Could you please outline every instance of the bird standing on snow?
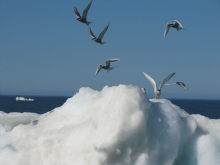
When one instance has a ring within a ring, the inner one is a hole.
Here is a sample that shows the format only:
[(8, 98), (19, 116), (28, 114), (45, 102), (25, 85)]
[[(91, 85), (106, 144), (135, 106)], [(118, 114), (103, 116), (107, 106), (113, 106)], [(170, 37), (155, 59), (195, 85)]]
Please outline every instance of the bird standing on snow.
[(101, 44), (101, 45), (105, 43), (108, 43), (106, 42), (102, 42), (102, 39), (104, 35), (108, 28), (109, 24), (108, 22), (108, 24), (104, 29), (99, 35), (97, 39), (93, 33), (92, 34), (91, 28), (89, 28), (89, 32), (91, 36), (93, 39), (92, 40), (96, 42)]
[(164, 84), (165, 85), (169, 85), (176, 84), (182, 87), (183, 90), (187, 90), (188, 89), (184, 83), (180, 82), (178, 82), (174, 83)]
[(173, 24), (167, 23), (164, 34), (164, 40), (168, 32), (170, 27), (178, 29), (176, 30), (178, 31), (184, 29), (182, 25), (176, 20), (173, 20), (176, 22)]
[(86, 24), (87, 26), (91, 23), (93, 22), (87, 22), (86, 20), (87, 14), (93, 0), (91, 0), (91, 1), (84, 10), (82, 14), (82, 18), (79, 13), (80, 12), (78, 12), (76, 7), (74, 7), (74, 12), (77, 17), (78, 17), (77, 20), (81, 22)]
[(95, 74), (96, 76), (98, 72), (102, 69), (108, 70), (107, 71), (107, 72), (115, 68), (116, 67), (110, 67), (110, 62), (112, 62), (120, 60), (121, 59), (110, 59), (105, 61), (106, 65), (107, 66), (102, 66), (104, 65), (99, 64)]
[(155, 81), (147, 74), (143, 72), (141, 72), (145, 78), (147, 78), (149, 82), (153, 85), (156, 99), (159, 99), (159, 97), (161, 94), (161, 89), (164, 84), (169, 80), (171, 79), (171, 78), (175, 73), (170, 74), (168, 77), (166, 77), (160, 85), (159, 89), (157, 91), (157, 87)]

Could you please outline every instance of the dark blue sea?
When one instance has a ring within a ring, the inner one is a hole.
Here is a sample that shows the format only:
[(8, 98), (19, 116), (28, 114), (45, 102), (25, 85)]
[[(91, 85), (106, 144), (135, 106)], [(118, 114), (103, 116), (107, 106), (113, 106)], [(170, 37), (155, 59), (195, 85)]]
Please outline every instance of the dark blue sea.
[[(66, 100), (71, 97), (56, 97), (28, 96), (23, 96), (21, 97), (34, 99), (34, 101), (16, 101), (16, 96), (0, 96), (0, 111), (7, 112), (5, 113), (16, 112), (31, 112), (41, 114), (45, 113), (54, 109), (54, 108), (62, 106), (66, 101)], [(172, 103), (178, 106), (186, 111), (190, 114), (199, 114), (207, 117), (211, 119), (220, 119), (220, 100), (194, 100), (174, 99), (169, 99)]]

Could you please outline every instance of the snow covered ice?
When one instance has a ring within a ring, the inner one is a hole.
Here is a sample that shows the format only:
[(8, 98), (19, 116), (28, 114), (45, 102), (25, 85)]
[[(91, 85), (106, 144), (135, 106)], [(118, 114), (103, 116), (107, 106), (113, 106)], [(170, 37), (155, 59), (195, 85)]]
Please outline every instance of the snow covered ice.
[(186, 112), (165, 99), (148, 99), (146, 95), (138, 86), (126, 85), (120, 85), (111, 87), (105, 86), (102, 91), (95, 91), (89, 88), (80, 88), (79, 92), (71, 98), (66, 101), (63, 105), (43, 115), (33, 114), (26, 114), (29, 124), (20, 122), (15, 118), (20, 116), (17, 114), (10, 114), (0, 113), (0, 131), (2, 135), (0, 137), (0, 164), (3, 165), (108, 165), (209, 165), (220, 165), (220, 120), (212, 120), (200, 115), (190, 115)]
[(12, 129), (20, 124), (28, 124), (33, 121), (37, 120), (44, 116), (45, 115), (39, 115), (35, 113), (21, 113), (13, 112), (8, 114), (1, 111), (0, 112), (0, 135), (4, 134), (4, 133), (12, 130)]

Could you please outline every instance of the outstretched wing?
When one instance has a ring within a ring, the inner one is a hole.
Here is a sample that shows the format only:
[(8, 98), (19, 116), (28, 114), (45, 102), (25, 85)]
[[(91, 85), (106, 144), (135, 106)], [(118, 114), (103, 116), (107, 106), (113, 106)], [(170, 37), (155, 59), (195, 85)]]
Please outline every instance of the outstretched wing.
[(180, 22), (177, 21), (177, 20), (173, 20), (175, 21), (175, 24), (177, 24), (181, 26), (182, 29), (183, 27)]
[(183, 90), (187, 90), (188, 88), (186, 86), (182, 86), (181, 84), (181, 86)]
[(81, 18), (81, 17), (76, 7), (74, 7), (74, 11), (75, 15), (79, 18)]
[(161, 84), (160, 83), (159, 91), (165, 83), (172, 78), (172, 76), (176, 73), (173, 73), (171, 74), (163, 80)]
[(185, 85), (185, 84), (181, 82), (178, 82), (174, 83), (167, 83), (163, 85), (169, 85), (176, 84), (182, 87), (182, 89), (187, 90), (188, 89)]
[(120, 60), (121, 59), (110, 59), (105, 61), (106, 65), (106, 67), (109, 67), (110, 66), (110, 62), (112, 62)]
[[(177, 83), (167, 83), (165, 84), (163, 85), (170, 85), (175, 84)], [(161, 83), (160, 82), (160, 84), (161, 84)]]
[(86, 20), (87, 14), (93, 0), (91, 0), (91, 1), (84, 10), (82, 14), (82, 18)]
[(154, 89), (155, 94), (157, 90), (157, 89), (155, 81), (147, 74), (143, 72), (141, 72), (146, 79), (148, 79), (148, 80), (152, 85)]
[(89, 32), (92, 38), (96, 38), (92, 32), (90, 26), (89, 28)]
[(181, 82), (180, 81), (178, 85), (180, 85), (181, 86), (183, 90), (187, 90), (188, 89), (185, 85), (185, 84)]
[(100, 44), (102, 45), (106, 43), (109, 43), (107, 42), (102, 42), (101, 40)]
[(170, 25), (171, 24), (167, 23), (164, 34), (164, 40), (169, 30), (170, 26)]
[(95, 75), (97, 75), (97, 73), (101, 70), (102, 66), (103, 65), (99, 64), (97, 69)]
[(100, 39), (100, 41), (103, 37), (108, 28), (109, 24), (108, 22), (108, 24), (100, 34), (99, 33), (98, 39)]

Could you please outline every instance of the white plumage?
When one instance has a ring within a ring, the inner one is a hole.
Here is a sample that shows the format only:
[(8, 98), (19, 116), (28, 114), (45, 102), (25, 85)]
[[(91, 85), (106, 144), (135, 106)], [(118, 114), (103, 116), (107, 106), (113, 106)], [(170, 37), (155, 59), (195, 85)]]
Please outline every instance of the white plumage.
[(102, 66), (104, 65), (99, 64), (95, 74), (96, 76), (98, 72), (102, 69), (108, 70), (107, 71), (107, 72), (115, 68), (116, 67), (110, 67), (110, 62), (112, 62), (120, 60), (121, 59), (110, 59), (105, 61), (106, 65), (107, 66)]
[(164, 34), (164, 40), (166, 36), (170, 28), (170, 27), (178, 29), (176, 30), (179, 31), (179, 30), (184, 29), (181, 23), (176, 20), (173, 20), (176, 22), (173, 24), (167, 23)]
[(148, 80), (152, 85), (153, 86), (156, 99), (159, 99), (159, 97), (161, 94), (161, 89), (166, 82), (172, 78), (172, 77), (175, 73), (170, 74), (169, 76), (164, 79), (160, 85), (159, 89), (157, 90), (156, 82), (153, 80), (155, 79), (153, 79), (147, 74), (143, 72), (141, 72), (145, 78), (149, 79)]

